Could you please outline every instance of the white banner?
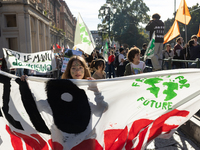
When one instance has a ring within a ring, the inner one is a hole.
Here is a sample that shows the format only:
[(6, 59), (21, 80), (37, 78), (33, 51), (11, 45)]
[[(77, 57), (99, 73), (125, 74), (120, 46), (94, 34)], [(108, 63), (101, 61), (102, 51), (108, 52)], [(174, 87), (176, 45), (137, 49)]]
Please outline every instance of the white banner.
[(51, 51), (51, 50), (34, 53), (23, 53), (15, 51), (5, 48), (3, 48), (4, 57), (5, 57), (7, 64), (8, 69), (19, 68), (24, 68), (37, 71), (43, 73), (50, 72), (56, 69), (56, 63), (53, 51)]
[(189, 119), (199, 110), (200, 102), (200, 90), (198, 89), (200, 72), (200, 69), (183, 69), (181, 70), (171, 70), (140, 74), (105, 80), (96, 80), (92, 81), (84, 80), (61, 80), (33, 77), (29, 77), (26, 82), (22, 82), (20, 79), (13, 75), (0, 71), (0, 131), (0, 149), (19, 150), (32, 150), (36, 149), (41, 150), (106, 150), (122, 149), (127, 150), (144, 150), (149, 143), (156, 137), (165, 138), (169, 138), (177, 128)]

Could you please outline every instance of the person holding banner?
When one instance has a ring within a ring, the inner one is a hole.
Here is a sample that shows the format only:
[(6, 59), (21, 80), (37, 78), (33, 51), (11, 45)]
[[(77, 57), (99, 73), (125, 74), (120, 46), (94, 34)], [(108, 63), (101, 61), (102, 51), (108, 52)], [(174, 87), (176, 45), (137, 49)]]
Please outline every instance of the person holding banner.
[(161, 70), (162, 68), (162, 52), (163, 48), (164, 34), (164, 23), (160, 20), (161, 16), (157, 13), (155, 13), (152, 17), (153, 20), (152, 20), (147, 24), (146, 29), (148, 31), (150, 31), (150, 41), (154, 32), (155, 32), (155, 45), (154, 54), (152, 58), (151, 57), (152, 66), (153, 64), (153, 69), (154, 71)]
[(69, 61), (67, 65), (67, 67), (61, 78), (64, 79), (94, 79), (90, 77), (92, 76), (91, 75), (88, 67), (85, 60), (83, 60), (85, 59), (79, 56), (72, 56)]

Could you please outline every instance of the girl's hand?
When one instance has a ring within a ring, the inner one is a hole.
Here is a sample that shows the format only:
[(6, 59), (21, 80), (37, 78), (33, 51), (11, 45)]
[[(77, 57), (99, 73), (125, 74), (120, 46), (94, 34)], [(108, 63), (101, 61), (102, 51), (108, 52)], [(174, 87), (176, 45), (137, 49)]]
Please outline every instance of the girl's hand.
[(27, 77), (27, 75), (23, 75), (20, 77), (21, 81), (25, 81)]
[(87, 80), (96, 80), (92, 77), (87, 77)]

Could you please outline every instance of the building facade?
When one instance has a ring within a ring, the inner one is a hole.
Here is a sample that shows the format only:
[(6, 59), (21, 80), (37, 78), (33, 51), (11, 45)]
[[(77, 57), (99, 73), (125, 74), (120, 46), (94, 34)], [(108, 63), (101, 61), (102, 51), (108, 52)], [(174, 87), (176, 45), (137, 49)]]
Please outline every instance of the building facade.
[(64, 44), (63, 44), (64, 46), (69, 48), (73, 48), (74, 44), (75, 31), (76, 25), (77, 20), (76, 19), (72, 14), (68, 6), (65, 1), (60, 0), (60, 1), (62, 5), (60, 11), (61, 11), (60, 14), (60, 28), (64, 31), (65, 35)]
[[(65, 27), (61, 25), (62, 20), (61, 17), (61, 10), (63, 2), (61, 2), (58, 0), (2, 0), (0, 6), (0, 58), (3, 58), (3, 53), (2, 48), (8, 48), (17, 51), (27, 53), (32, 53), (51, 49), (53, 45), (59, 44), (61, 46), (65, 46), (68, 44), (66, 40), (68, 35), (72, 41), (70, 41), (73, 46), (73, 41), (75, 29), (76, 19), (71, 15), (73, 18), (73, 24), (68, 25), (69, 21), (64, 25), (71, 27), (64, 31)], [(64, 32), (69, 30), (71, 32)]]

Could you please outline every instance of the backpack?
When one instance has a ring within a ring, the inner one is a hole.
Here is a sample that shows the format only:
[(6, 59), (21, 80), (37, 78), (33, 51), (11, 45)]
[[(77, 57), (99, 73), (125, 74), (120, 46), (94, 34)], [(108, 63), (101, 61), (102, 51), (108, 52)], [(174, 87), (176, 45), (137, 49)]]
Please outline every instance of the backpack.
[(119, 53), (115, 58), (113, 62), (114, 67), (118, 67), (120, 63), (119, 62)]

